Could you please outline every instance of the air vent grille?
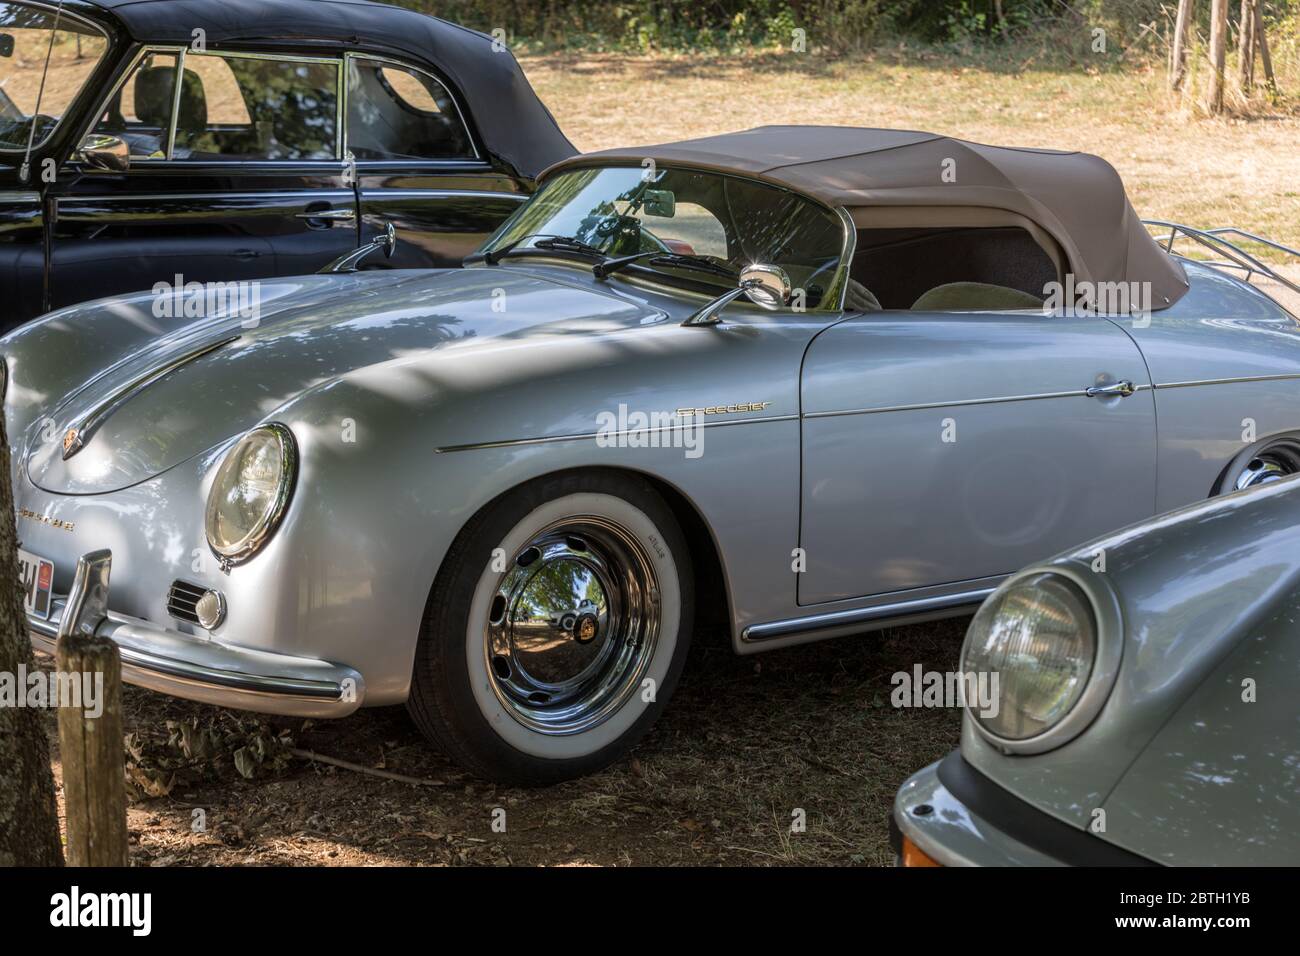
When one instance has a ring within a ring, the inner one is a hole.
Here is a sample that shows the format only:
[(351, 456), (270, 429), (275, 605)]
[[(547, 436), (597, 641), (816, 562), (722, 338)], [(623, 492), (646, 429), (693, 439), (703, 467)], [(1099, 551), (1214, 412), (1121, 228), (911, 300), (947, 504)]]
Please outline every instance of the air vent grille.
[(172, 584), (167, 597), (167, 610), (170, 616), (178, 620), (197, 625), (199, 621), (196, 611), (196, 605), (207, 589), (200, 586), (177, 580)]

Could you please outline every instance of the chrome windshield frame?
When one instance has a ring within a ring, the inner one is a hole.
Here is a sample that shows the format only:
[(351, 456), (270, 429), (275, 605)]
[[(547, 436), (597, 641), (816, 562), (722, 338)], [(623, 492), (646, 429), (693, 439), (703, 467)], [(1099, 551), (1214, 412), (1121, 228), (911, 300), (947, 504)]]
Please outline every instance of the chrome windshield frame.
[[(708, 174), (751, 183), (793, 196), (825, 212), (840, 222), (844, 230), (838, 265), (833, 272), (829, 285), (817, 306), (805, 311), (817, 313), (843, 313), (847, 293), (849, 273), (856, 244), (856, 231), (849, 213), (842, 207), (833, 207), (799, 191), (755, 177), (681, 163), (658, 164), (657, 169)], [(511, 229), (514, 223), (545, 191), (556, 179), (552, 177), (541, 183), (535, 193), (502, 223), (466, 261), (478, 260)], [(633, 265), (611, 277), (629, 280), (649, 281), (675, 288), (678, 282), (702, 284), (698, 279)], [(624, 161), (566, 166), (556, 177), (588, 170), (619, 169), (639, 169), (643, 167)], [(552, 257), (573, 265), (574, 258), (562, 260), (557, 256)], [(682, 290), (698, 294), (694, 289)]]

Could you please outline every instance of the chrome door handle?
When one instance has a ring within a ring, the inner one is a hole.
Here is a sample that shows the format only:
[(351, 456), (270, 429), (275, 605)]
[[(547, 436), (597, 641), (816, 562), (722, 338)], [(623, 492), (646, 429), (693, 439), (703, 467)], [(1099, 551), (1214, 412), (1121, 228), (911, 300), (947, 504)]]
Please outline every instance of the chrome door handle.
[(356, 216), (355, 210), (350, 209), (327, 209), (323, 210), (303, 212), (296, 214), (296, 218), (306, 220), (337, 221), (354, 221)]
[(1084, 393), (1087, 397), (1105, 398), (1110, 397), (1128, 397), (1135, 393), (1136, 387), (1132, 381), (1121, 381), (1109, 385), (1101, 386), (1095, 386), (1087, 388)]

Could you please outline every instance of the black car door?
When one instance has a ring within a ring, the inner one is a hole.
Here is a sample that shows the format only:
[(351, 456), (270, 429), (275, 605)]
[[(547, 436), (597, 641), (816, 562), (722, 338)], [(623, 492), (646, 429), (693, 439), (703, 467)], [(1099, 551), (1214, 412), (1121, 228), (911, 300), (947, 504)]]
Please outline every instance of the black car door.
[(388, 58), (350, 53), (346, 58), (347, 148), (356, 165), (362, 217), (362, 241), (368, 240), (391, 222), (397, 229), (399, 241), (396, 254), (387, 265), (398, 268), (458, 266), (527, 196), (525, 185), (507, 173), (493, 168), (476, 142), (464, 112), (446, 84), (426, 70)]
[(198, 53), (180, 49), (144, 48), (97, 115), (92, 132), (125, 140), (131, 152), (130, 169), (123, 173), (95, 171), (73, 160), (52, 191), (51, 307), (168, 284), (229, 282), (312, 272), (355, 247), (358, 240), (356, 192), (342, 157), (341, 59), (261, 53)]

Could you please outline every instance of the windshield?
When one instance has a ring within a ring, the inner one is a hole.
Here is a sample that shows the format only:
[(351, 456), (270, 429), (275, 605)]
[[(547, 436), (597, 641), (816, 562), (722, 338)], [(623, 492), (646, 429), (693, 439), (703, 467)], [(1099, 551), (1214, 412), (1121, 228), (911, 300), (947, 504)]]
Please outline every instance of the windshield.
[(0, 2), (0, 150), (25, 150), (28, 146), (33, 117), (37, 119), (33, 148), (39, 148), (52, 133), (105, 54), (108, 44), (106, 37), (96, 28), (68, 13), (11, 2)]
[[(518, 243), (521, 250), (535, 246), (549, 256), (565, 250), (546, 239), (560, 237), (576, 240), (611, 258), (663, 252), (662, 259), (649, 255), (627, 271), (648, 270), (687, 285), (703, 284), (723, 290), (734, 288), (741, 268), (753, 264), (777, 265), (788, 273), (793, 288), (804, 291), (807, 308), (834, 307), (828, 296), (839, 272), (846, 228), (833, 212), (791, 192), (739, 177), (677, 168), (607, 167), (569, 171), (553, 177), (480, 251), (490, 254)], [(698, 268), (701, 261), (723, 267), (713, 270)]]

